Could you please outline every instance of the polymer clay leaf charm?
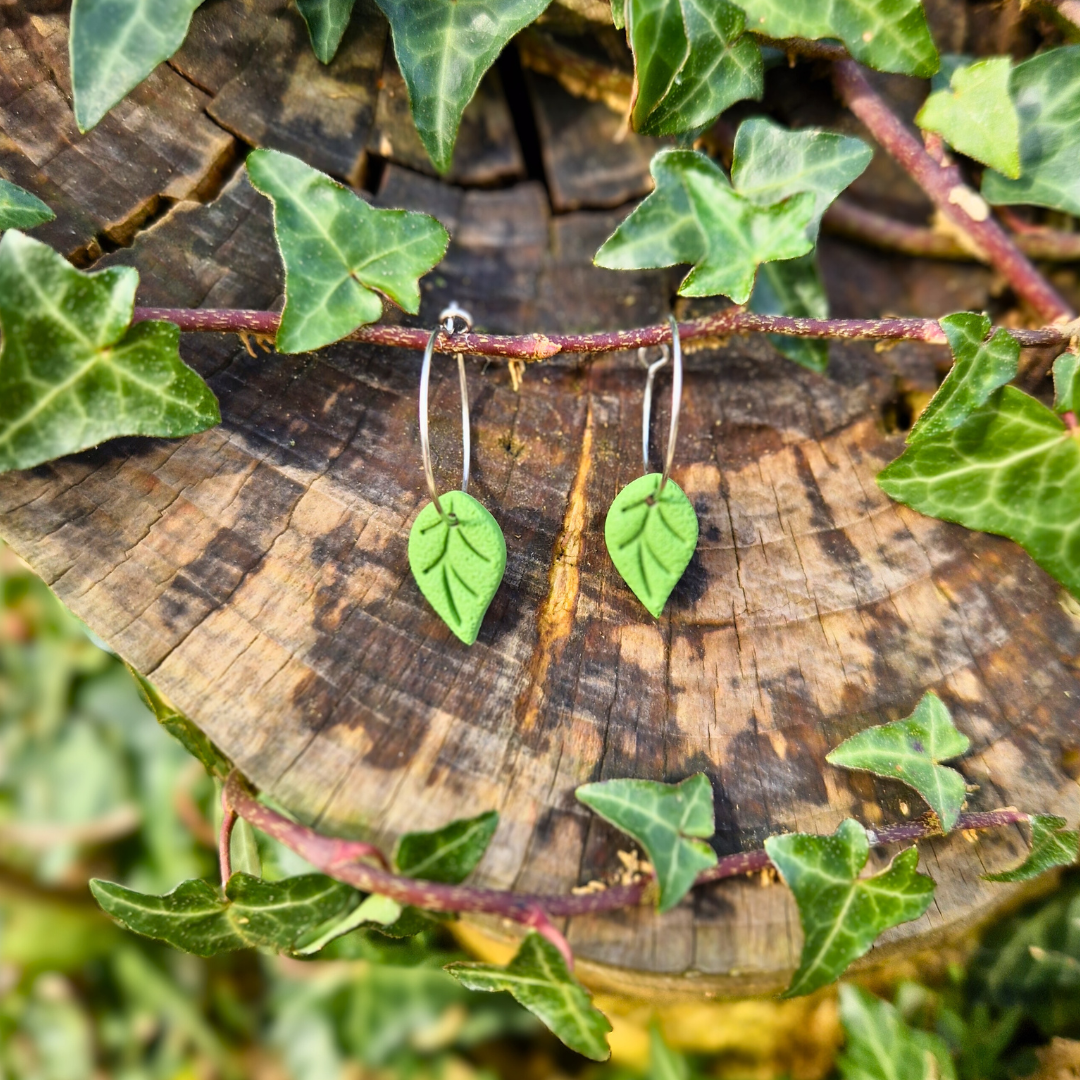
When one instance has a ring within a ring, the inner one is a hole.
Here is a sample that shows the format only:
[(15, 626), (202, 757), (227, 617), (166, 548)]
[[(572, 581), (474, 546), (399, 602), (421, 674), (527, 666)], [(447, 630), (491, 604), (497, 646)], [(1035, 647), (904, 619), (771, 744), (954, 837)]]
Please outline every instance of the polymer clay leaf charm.
[(683, 574), (695, 551), (699, 532), (697, 515), (689, 499), (674, 481), (669, 479), (657, 496), (662, 477), (661, 473), (649, 473), (631, 482), (617, 496), (609, 510), (605, 524), (605, 541), (614, 565), (626, 583), (651, 614), (659, 617), (672, 590)]
[(506, 548), (503, 533), (490, 512), (474, 498), (461, 491), (452, 491), (439, 497), (446, 516), (441, 517), (433, 501), (423, 508), (412, 526), (408, 546), (409, 563), (414, 577), (423, 595), (457, 637), (467, 645), (474, 644), (486, 611), (502, 580), (506, 562)]

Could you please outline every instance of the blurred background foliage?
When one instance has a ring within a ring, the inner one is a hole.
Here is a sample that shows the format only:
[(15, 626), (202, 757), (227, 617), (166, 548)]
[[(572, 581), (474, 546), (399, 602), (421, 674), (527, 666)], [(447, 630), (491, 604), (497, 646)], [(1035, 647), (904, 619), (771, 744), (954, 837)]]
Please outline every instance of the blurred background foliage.
[[(440, 969), (462, 953), (444, 931), (402, 942), (362, 931), (340, 940), (334, 959), (304, 962), (256, 953), (238, 953), (205, 961), (120, 931), (93, 903), (85, 883), (96, 875), (145, 891), (166, 892), (185, 877), (216, 877), (217, 792), (201, 766), (153, 720), (128, 673), (9, 551), (0, 546), (0, 1080), (359, 1080), (366, 1077), (530, 1080), (576, 1076), (601, 1080), (692, 1080), (703, 1077), (863, 1078), (905, 1080), (942, 1075), (951, 1059), (960, 1080), (1080, 1077), (1080, 996), (1080, 875), (1066, 876), (1056, 890), (983, 932), (981, 939), (921, 966), (910, 965), (872, 987), (894, 1003), (844, 1031), (833, 991), (799, 1002), (686, 1003), (671, 1006), (598, 998), (613, 1022), (613, 1063), (598, 1067), (570, 1054), (507, 996), (471, 994)], [(943, 1067), (924, 1054), (916, 1071), (907, 1070), (897, 1052), (880, 1052), (887, 1020), (901, 1041), (932, 1033), (948, 1048)], [(308, 869), (292, 852), (258, 837), (263, 874), (278, 878)]]

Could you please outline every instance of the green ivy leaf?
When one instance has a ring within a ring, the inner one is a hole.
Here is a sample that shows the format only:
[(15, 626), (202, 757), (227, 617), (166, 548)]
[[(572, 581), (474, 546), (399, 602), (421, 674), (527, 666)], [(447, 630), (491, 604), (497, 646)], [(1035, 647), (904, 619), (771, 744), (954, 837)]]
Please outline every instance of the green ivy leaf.
[(649, 269), (688, 263), (695, 265), (678, 290), (685, 296), (727, 295), (737, 303), (744, 303), (750, 297), (758, 264), (770, 261), (795, 258), (807, 253), (813, 245), (806, 232), (814, 214), (815, 197), (806, 191), (764, 208), (733, 190), (720, 168), (702, 153), (684, 150), (667, 150), (655, 155), (650, 168), (657, 187), (625, 220), (594, 256), (595, 265), (611, 269)]
[(27, 468), (121, 435), (183, 436), (201, 431), (220, 422), (217, 402), (207, 385), (179, 359), (177, 326), (169, 323), (145, 322), (130, 327), (138, 275), (134, 268), (113, 268), (91, 274), (78, 271), (50, 247), (11, 230), (0, 241), (0, 472)]
[(125, 662), (125, 666), (135, 681), (141, 697), (160, 725), (200, 762), (211, 776), (224, 780), (232, 770), (232, 764), (195, 724), (173, 707), (141, 673)]
[(611, 0), (612, 21), (616, 29), (621, 30), (625, 29), (626, 21), (626, 10), (627, 0)]
[(1080, 352), (1070, 349), (1058, 356), (1053, 365), (1053, 373), (1055, 394), (1054, 411), (1058, 413), (1077, 412), (1080, 407)]
[(915, 442), (878, 475), (878, 484), (890, 497), (930, 516), (959, 523), (971, 529), (1004, 535), (1020, 543), (1039, 565), (1072, 592), (1080, 597), (1080, 445), (1050, 409), (1013, 387), (1003, 386), (955, 430)]
[(80, 131), (87, 132), (131, 90), (144, 80), (158, 64), (170, 58), (184, 42), (193, 13), (203, 0), (74, 0), (71, 12), (69, 45), (75, 118)]
[(1012, 178), (1020, 176), (1020, 143), (1019, 120), (1009, 93), (1011, 59), (1003, 56), (991, 58), (955, 68), (948, 87), (931, 94), (916, 117), (916, 123), (925, 130), (938, 133), (954, 149)]
[(976, 409), (983, 405), (994, 391), (1011, 380), (1017, 374), (1020, 352), (1019, 343), (1004, 329), (998, 329), (990, 340), (986, 341), (991, 325), (988, 316), (971, 313), (959, 313), (942, 318), (939, 323), (947, 337), (954, 356), (953, 367), (908, 434), (906, 442), (910, 444), (925, 438), (943, 435), (959, 426)]
[(313, 350), (341, 339), (359, 326), (377, 320), (382, 314), (381, 292), (412, 315), (420, 310), (419, 278), (440, 262), (450, 239), (440, 222), (423, 213), (373, 208), (349, 190), (294, 157), (277, 151), (255, 150), (246, 159), (252, 184), (273, 202), (276, 235), (286, 272), (286, 302), (277, 336), (277, 349), (288, 354)]
[(936, 694), (929, 690), (921, 699), (912, 715), (906, 719), (869, 728), (846, 740), (826, 756), (826, 760), (835, 766), (870, 772), (876, 775), (900, 780), (918, 792), (938, 817), (943, 832), (947, 833), (954, 827), (966, 797), (966, 783), (961, 773), (938, 763), (964, 754), (970, 746), (970, 740), (955, 728), (948, 709)]
[(922, 916), (932, 901), (935, 886), (931, 879), (917, 872), (918, 852), (912, 847), (898, 854), (887, 869), (872, 877), (860, 878), (870, 850), (865, 829), (852, 819), (845, 819), (832, 836), (796, 834), (769, 837), (764, 841), (767, 853), (795, 897), (804, 934), (800, 965), (783, 997), (805, 995), (835, 980), (852, 962), (865, 954), (882, 931)]
[(741, 5), (746, 12), (748, 29), (779, 39), (796, 37), (809, 39), (840, 38), (854, 58), (878, 70), (928, 78), (937, 71), (939, 60), (920, 0), (831, 0), (830, 4), (816, 0), (742, 0)]
[(356, 901), (356, 890), (320, 874), (308, 874), (271, 883), (240, 872), (230, 877), (224, 895), (203, 880), (187, 880), (164, 896), (146, 895), (97, 878), (90, 881), (91, 892), (102, 908), (131, 931), (163, 941), (183, 951), (206, 957), (222, 952), (253, 947), (269, 947), (280, 951), (291, 950), (302, 936), (316, 926), (334, 918)]
[(454, 490), (440, 497), (449, 522), (441, 518), (433, 503), (426, 504), (412, 525), (408, 543), (408, 558), (413, 575), (423, 595), (456, 636), (468, 646), (474, 643), (484, 616), (502, 580), (506, 561), (505, 539), (498, 524), (485, 507), (466, 493)]
[(1080, 215), (1080, 170), (1077, 166), (1077, 131), (1080, 126), (1080, 44), (1043, 52), (1015, 66), (1011, 72), (1010, 90), (1020, 120), (1020, 177), (1014, 180), (993, 171), (985, 172), (982, 183), (982, 194), (990, 204), (1033, 204)]
[(297, 6), (307, 26), (312, 47), (318, 59), (324, 64), (329, 64), (338, 50), (351, 16), (355, 0), (297, 0)]
[[(816, 253), (812, 252), (800, 258), (762, 264), (756, 277), (753, 291), (747, 305), (750, 310), (756, 313), (827, 319), (829, 312), (828, 300), (818, 268)], [(828, 341), (806, 338), (798, 338), (777, 334), (768, 334), (768, 340), (779, 353), (811, 371), (824, 372), (828, 366), (829, 350)]]
[(682, 576), (696, 549), (699, 529), (697, 515), (690, 501), (671, 478), (657, 496), (661, 473), (649, 473), (634, 480), (620, 491), (610, 507), (605, 522), (605, 542), (612, 561), (626, 583), (653, 616), (659, 618), (671, 592)]
[(735, 138), (732, 166), (732, 185), (739, 194), (762, 206), (769, 206), (800, 192), (811, 192), (814, 197), (813, 214), (806, 228), (809, 239), (816, 241), (822, 215), (837, 196), (865, 171), (873, 157), (873, 149), (860, 139), (815, 129), (788, 130), (766, 118), (751, 118), (741, 123)]
[(715, 830), (712, 788), (705, 773), (698, 773), (676, 785), (644, 780), (618, 779), (584, 785), (576, 789), (576, 797), (601, 817), (638, 841), (646, 852), (654, 868), (659, 888), (659, 909), (662, 913), (672, 908), (686, 895), (700, 872), (715, 865), (718, 859), (710, 846), (702, 841), (712, 836)]
[(842, 1080), (955, 1080), (956, 1073), (947, 1045), (937, 1035), (911, 1028), (892, 1005), (853, 985), (845, 984), (840, 987), (840, 1015), (847, 1039), (845, 1048), (836, 1062)]
[[(866, 169), (874, 151), (859, 139), (813, 129), (790, 131), (764, 118), (753, 118), (743, 122), (736, 135), (731, 179), (736, 192), (763, 206), (771, 204), (800, 192), (810, 192), (815, 196), (814, 213), (806, 232), (816, 243), (821, 217), (831, 202)], [(826, 318), (829, 312), (827, 297), (818, 271), (816, 257), (813, 252), (800, 258), (762, 264), (748, 306), (753, 312), (801, 317)], [(828, 342), (768, 335), (777, 351), (812, 371), (824, 371), (828, 361)]]
[(359, 928), (373, 926), (385, 930), (397, 922), (403, 915), (403, 907), (391, 898), (371, 893), (350, 911), (332, 920), (329, 924), (323, 923), (306, 932), (294, 944), (290, 951), (297, 956), (308, 956), (316, 954), (333, 941)]
[(998, 882), (1020, 882), (1029, 880), (1054, 867), (1075, 865), (1080, 851), (1080, 831), (1068, 830), (1066, 818), (1047, 815), (1036, 815), (1031, 818), (1031, 846), (1025, 861), (1011, 870), (999, 873), (982, 875), (984, 880)]
[(606, 1060), (611, 1055), (605, 1036), (612, 1029), (605, 1016), (593, 1006), (588, 992), (574, 979), (558, 949), (535, 931), (529, 931), (515, 956), (506, 966), (471, 963), (451, 963), (445, 969), (468, 989), (489, 992), (507, 991), (523, 1006), (539, 1018), (567, 1046), (586, 1057), (598, 1061)]
[(407, 877), (459, 885), (472, 872), (486, 851), (498, 825), (499, 816), (497, 811), (491, 810), (469, 819), (458, 820), (436, 831), (408, 833), (401, 837), (394, 856), (394, 864), (398, 872)]
[(698, 130), (707, 125), (734, 102), (747, 98), (759, 99), (763, 91), (763, 75), (760, 49), (754, 40), (744, 34), (745, 13), (727, 0), (629, 0), (626, 8), (629, 18), (629, 39), (634, 54), (637, 91), (631, 117), (634, 130), (650, 135), (663, 136)]
[(29, 229), (55, 218), (54, 212), (43, 202), (35, 196), (9, 181), (0, 178), (0, 231), (11, 229)]
[(483, 76), (510, 39), (542, 14), (551, 0), (456, 0), (452, 3), (409, 0), (376, 0), (391, 24), (395, 54), (408, 89), (414, 124), (437, 171), (448, 173), (462, 114)]

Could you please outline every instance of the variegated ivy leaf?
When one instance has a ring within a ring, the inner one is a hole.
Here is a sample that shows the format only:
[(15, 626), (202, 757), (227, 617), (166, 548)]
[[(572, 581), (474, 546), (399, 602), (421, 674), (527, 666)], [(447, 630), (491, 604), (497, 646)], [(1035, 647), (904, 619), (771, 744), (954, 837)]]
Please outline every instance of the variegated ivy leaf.
[[(867, 168), (874, 152), (860, 139), (814, 129), (790, 131), (765, 118), (752, 118), (743, 123), (736, 134), (731, 179), (735, 191), (761, 205), (769, 205), (798, 192), (810, 192), (815, 196), (814, 215), (806, 229), (811, 240), (816, 241), (821, 217), (831, 202)], [(812, 253), (797, 259), (762, 264), (748, 306), (753, 312), (801, 317), (826, 318), (830, 309), (815, 257)], [(814, 371), (824, 371), (828, 360), (828, 342), (771, 335), (770, 340), (780, 353)]]
[(758, 44), (743, 33), (745, 20), (742, 10), (726, 0), (626, 0), (626, 13), (629, 21), (628, 36), (634, 54), (637, 91), (631, 116), (635, 131), (658, 136), (685, 133), (703, 128), (737, 100), (760, 97), (763, 90), (762, 60)]
[(954, 826), (966, 797), (966, 783), (960, 772), (939, 763), (964, 754), (970, 746), (969, 739), (957, 730), (944, 703), (932, 691), (926, 693), (911, 716), (903, 720), (869, 728), (846, 740), (825, 757), (830, 764), (846, 768), (871, 772), (879, 776), (900, 780), (918, 792), (937, 815), (943, 832), (949, 832)]
[(35, 196), (14, 184), (0, 178), (0, 231), (11, 229), (29, 229), (56, 218), (54, 212), (43, 202)]
[(320, 874), (309, 874), (270, 883), (241, 872), (230, 877), (223, 895), (203, 880), (187, 880), (164, 896), (143, 894), (110, 882), (92, 879), (89, 887), (101, 907), (131, 931), (165, 942), (183, 951), (206, 957), (227, 951), (260, 946), (290, 951), (309, 930), (334, 918), (357, 902), (358, 894), (352, 888)]
[(1001, 387), (956, 429), (914, 442), (878, 476), (878, 485), (891, 497), (927, 515), (962, 524), (968, 528), (1007, 536), (1021, 544), (1034, 560), (1075, 595), (1080, 596), (1080, 442), (1050, 409), (1012, 386)]
[(474, 963), (451, 963), (444, 969), (470, 990), (493, 992), (507, 991), (523, 1006), (539, 1018), (567, 1046), (591, 1060), (604, 1061), (610, 1054), (605, 1034), (612, 1028), (604, 1015), (593, 1006), (589, 993), (574, 979), (558, 949), (534, 930), (527, 934), (514, 958), (505, 966)]
[(125, 266), (88, 274), (77, 270), (51, 248), (14, 230), (3, 234), (0, 250), (0, 471), (28, 468), (121, 435), (185, 436), (221, 422), (216, 398), (200, 377), (183, 363), (178, 353), (179, 332), (175, 324), (160, 322), (131, 323), (138, 272)]
[(742, 0), (740, 5), (747, 14), (747, 28), (774, 38), (840, 38), (854, 58), (878, 70), (930, 78), (938, 68), (939, 60), (920, 0), (809, 0)]
[(767, 261), (791, 259), (807, 253), (814, 246), (806, 231), (814, 216), (815, 198), (811, 192), (799, 193), (769, 206), (761, 206), (734, 191), (720, 168), (702, 153), (684, 150), (667, 150), (655, 155), (650, 168), (657, 187), (629, 216), (599, 250), (593, 262), (609, 269), (647, 269), (691, 263), (694, 267), (681, 284), (679, 293), (688, 296), (729, 295), (737, 304), (749, 299), (758, 265)]
[(395, 55), (408, 88), (411, 110), (418, 133), (437, 171), (444, 173), (449, 171), (462, 113), (478, 87), (481, 78), (513, 36), (540, 16), (552, 0), (410, 0), (376, 0), (391, 24)]
[(576, 789), (576, 797), (600, 816), (639, 842), (653, 865), (659, 887), (659, 911), (667, 911), (678, 903), (689, 890), (700, 872), (716, 864), (717, 858), (710, 846), (702, 841), (714, 835), (715, 827), (712, 790), (707, 776), (700, 772), (676, 785), (643, 780), (618, 779), (584, 785)]
[(933, 899), (934, 882), (916, 871), (918, 853), (914, 847), (901, 852), (884, 872), (868, 877), (859, 877), (868, 859), (869, 845), (865, 829), (851, 818), (842, 822), (832, 836), (797, 834), (773, 836), (764, 840), (767, 853), (795, 898), (805, 939), (798, 968), (783, 997), (805, 995), (835, 980), (855, 960), (865, 954), (882, 931), (922, 916)]
[(394, 863), (398, 873), (411, 878), (454, 884), (464, 881), (480, 861), (487, 849), (498, 825), (499, 816), (497, 811), (491, 810), (472, 818), (457, 820), (437, 831), (408, 833), (402, 836), (395, 851)]
[(348, 189), (296, 158), (277, 151), (255, 150), (246, 159), (252, 185), (273, 201), (275, 233), (285, 266), (286, 300), (277, 337), (277, 348), (284, 353), (308, 352), (341, 339), (359, 326), (377, 320), (382, 313), (381, 293), (414, 315), (420, 304), (419, 278), (440, 261), (450, 240), (442, 224), (427, 214), (373, 208)]
[(337, 51), (351, 16), (355, 0), (297, 0), (297, 6), (307, 26), (313, 50), (320, 61), (325, 64), (330, 63)]
[(74, 0), (71, 12), (69, 45), (75, 117), (80, 131), (88, 131), (131, 90), (145, 79), (157, 65), (171, 57), (184, 42), (193, 13), (203, 0)]
[(1019, 120), (1009, 92), (1011, 60), (1007, 57), (995, 57), (955, 67), (948, 87), (931, 94), (916, 117), (916, 123), (925, 130), (938, 133), (954, 149), (1015, 179), (1020, 176), (1020, 141)]
[(1074, 865), (1080, 853), (1080, 831), (1067, 829), (1067, 819), (1048, 815), (1034, 815), (1031, 820), (1031, 847), (1025, 860), (1018, 866), (1009, 871), (983, 875), (984, 880), (999, 882), (1020, 882), (1029, 880), (1054, 867)]
[(845, 984), (840, 987), (840, 1014), (846, 1037), (845, 1047), (836, 1063), (842, 1080), (955, 1080), (955, 1070), (948, 1047), (939, 1036), (908, 1026), (894, 1006), (853, 985)]
[(1004, 329), (998, 329), (990, 340), (986, 340), (991, 324), (988, 316), (972, 313), (959, 313), (942, 318), (939, 322), (948, 339), (954, 358), (953, 367), (908, 434), (906, 441), (910, 444), (924, 438), (941, 435), (959, 426), (973, 410), (983, 405), (992, 393), (1017, 375), (1020, 352), (1019, 343)]
[(981, 191), (990, 204), (1033, 204), (1080, 215), (1080, 169), (1077, 165), (1080, 123), (1080, 48), (1079, 44), (1045, 51), (1015, 66), (1011, 73), (1010, 90), (1019, 118), (1020, 142), (1020, 176), (1016, 180), (991, 170), (984, 174)]

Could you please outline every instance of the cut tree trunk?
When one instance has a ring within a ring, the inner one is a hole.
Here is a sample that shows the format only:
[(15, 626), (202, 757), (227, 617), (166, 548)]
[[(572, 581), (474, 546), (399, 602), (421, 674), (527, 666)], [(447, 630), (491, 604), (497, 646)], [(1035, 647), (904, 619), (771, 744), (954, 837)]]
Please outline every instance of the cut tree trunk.
[[(392, 845), (398, 835), (496, 807), (501, 824), (475, 881), (523, 891), (557, 892), (617, 874), (629, 842), (574, 800), (578, 784), (620, 776), (674, 781), (704, 770), (714, 783), (719, 854), (757, 846), (780, 830), (830, 831), (847, 815), (872, 826), (918, 816), (925, 809), (906, 787), (830, 768), (825, 753), (864, 726), (908, 714), (925, 690), (939, 692), (974, 745), (960, 766), (971, 785), (971, 810), (1011, 805), (1078, 818), (1080, 608), (1013, 543), (932, 521), (889, 502), (874, 475), (901, 450), (902, 434), (888, 431), (900, 389), (932, 388), (941, 349), (834, 346), (827, 376), (796, 368), (763, 339), (711, 343), (690, 353), (675, 474), (702, 520), (699, 549), (660, 620), (651, 619), (615, 573), (603, 544), (603, 517), (617, 490), (639, 473), (642, 370), (635, 356), (567, 357), (529, 368), (517, 392), (504, 364), (472, 362), (473, 488), (507, 535), (507, 572), (473, 648), (463, 647), (426, 604), (411, 578), (405, 549), (410, 523), (426, 499), (417, 435), (418, 354), (346, 343), (309, 355), (250, 354), (234, 337), (184, 336), (181, 351), (220, 397), (223, 425), (183, 441), (123, 439), (38, 469), (0, 477), (0, 532), (88, 625), (186, 712), (257, 785), (317, 827)], [(496, 79), (475, 117), (479, 164), (454, 159), (460, 181), (509, 183), (498, 190), (453, 186), (393, 162), (416, 152), (400, 102), (378, 102), (385, 49), (385, 25), (362, 3), (338, 60), (325, 70), (312, 63), (298, 18), (281, 0), (211, 0), (198, 11), (189, 45), (90, 135), (77, 137), (68, 106), (65, 13), (0, 2), (0, 171), (54, 204), (59, 219), (35, 233), (85, 262), (137, 266), (143, 305), (268, 307), (280, 302), (281, 278), (268, 205), (231, 166), (252, 143), (285, 149), (348, 180), (375, 176), (373, 152), (386, 156), (377, 201), (436, 213), (455, 238), (446, 261), (424, 281), (423, 326), (452, 298), (472, 309), (480, 328), (508, 332), (602, 329), (659, 321), (670, 310), (674, 273), (617, 274), (593, 268), (590, 258), (624, 212), (590, 209), (553, 216), (547, 190), (587, 195), (582, 129), (597, 106), (556, 95), (538, 109), (544, 153), (523, 157)], [(611, 987), (744, 994), (779, 988), (796, 963), (801, 937), (791, 895), (750, 878), (702, 888), (663, 918), (645, 909), (571, 921), (565, 929), (590, 982)], [(939, 314), (988, 304), (986, 270), (907, 262), (826, 241), (822, 258), (838, 315)], [(918, 950), (988, 915), (1016, 893), (978, 878), (1022, 857), (1019, 829), (925, 842), (921, 861), (939, 885), (929, 913), (888, 933), (874, 956)], [(439, 483), (459, 485), (460, 437), (456, 372), (449, 358), (436, 358), (431, 422)], [(524, 179), (522, 160), (544, 161), (547, 181)], [(648, 154), (629, 149), (617, 167), (646, 169)], [(656, 432), (665, 431), (668, 404), (661, 376)], [(330, 108), (325, 82), (346, 87)], [(888, 174), (875, 164), (866, 191)], [(235, 33), (219, 28), (243, 9)]]

